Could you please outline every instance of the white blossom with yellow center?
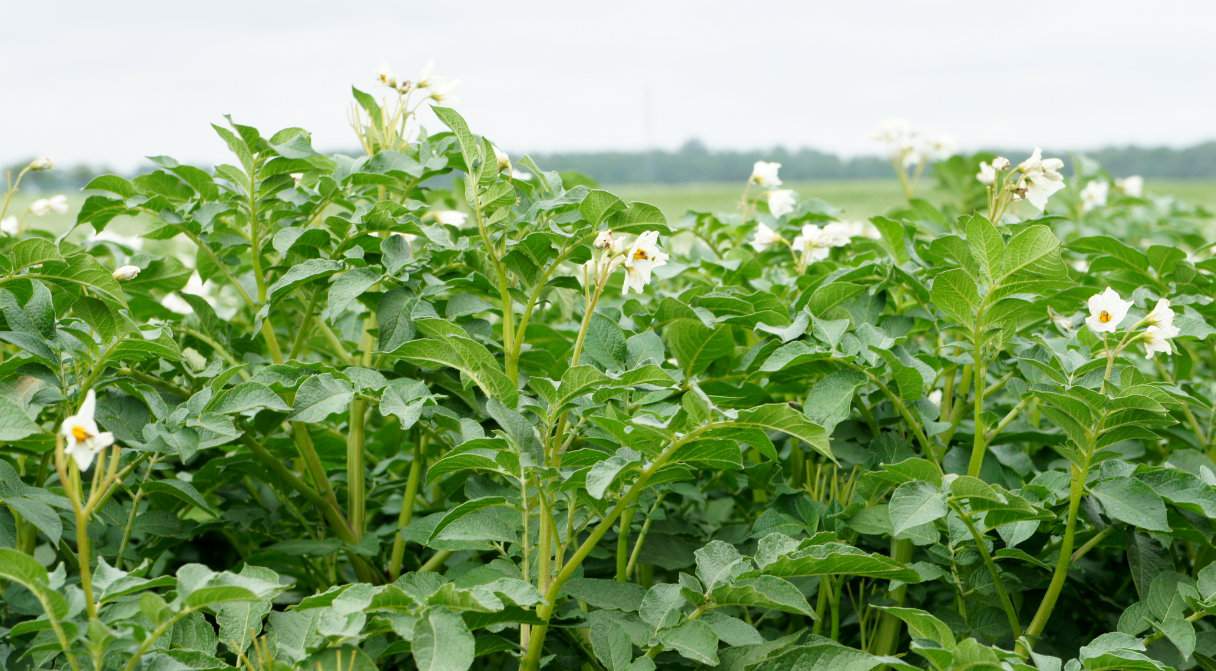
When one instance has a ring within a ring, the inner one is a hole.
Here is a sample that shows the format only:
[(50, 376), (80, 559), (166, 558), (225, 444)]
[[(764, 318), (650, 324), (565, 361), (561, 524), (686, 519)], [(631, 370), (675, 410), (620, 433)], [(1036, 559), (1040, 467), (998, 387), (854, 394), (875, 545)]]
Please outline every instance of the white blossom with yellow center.
[(1133, 302), (1123, 300), (1116, 291), (1108, 286), (1103, 292), (1091, 296), (1087, 302), (1090, 314), (1085, 323), (1094, 333), (1112, 333), (1116, 331), (1118, 326), (1125, 318)]
[(91, 466), (97, 454), (114, 443), (113, 433), (100, 431), (94, 418), (96, 400), (94, 391), (90, 389), (76, 414), (66, 418), (61, 427), (61, 434), (66, 442), (65, 453), (73, 459), (80, 470), (85, 472)]
[(631, 289), (640, 293), (650, 281), (653, 269), (666, 264), (669, 256), (658, 247), (658, 231), (646, 231), (637, 237), (626, 253), (624, 264), (626, 275), (623, 285), (623, 294), (628, 294)]

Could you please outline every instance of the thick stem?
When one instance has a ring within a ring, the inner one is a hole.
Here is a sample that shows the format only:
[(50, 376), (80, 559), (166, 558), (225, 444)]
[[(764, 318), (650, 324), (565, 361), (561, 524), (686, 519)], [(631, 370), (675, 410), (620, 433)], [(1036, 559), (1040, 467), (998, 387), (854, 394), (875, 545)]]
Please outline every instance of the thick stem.
[(1083, 467), (1073, 466), (1069, 503), (1064, 534), (1059, 551), (1059, 556), (1048, 588), (1032, 621), (1026, 630), (1026, 636), (1033, 642), (1043, 631), (1051, 615), (1058, 598), (1066, 581), (1072, 558), (1076, 521), (1088, 473), (1088, 463)]
[(977, 549), (990, 575), (1002, 609), (1005, 613), (1015, 641), (1023, 634), (1016, 611), (1006, 590), (998, 569), (986, 545), (984, 537), (968, 514), (959, 505), (953, 505), (955, 510), (971, 534)]
[[(362, 538), (366, 525), (366, 493), (364, 456), (365, 434), (365, 423), (367, 411), (367, 400), (357, 394), (350, 404), (349, 429), (347, 439), (347, 508), (350, 525), (357, 541)], [(370, 315), (364, 319), (361, 343), (361, 357), (360, 364), (365, 367), (370, 366), (373, 345), (369, 322), (374, 318)]]
[(983, 408), (985, 396), (986, 372), (986, 366), (983, 359), (983, 343), (978, 331), (974, 338), (974, 348), (973, 355), (975, 364), (974, 405), (973, 413), (974, 423), (974, 439), (968, 467), (968, 474), (973, 477), (979, 477), (987, 451), (986, 432), (983, 417)]
[(619, 525), (616, 552), (616, 582), (627, 582), (627, 577), (630, 531), (632, 522), (636, 509), (631, 507), (621, 515)]
[[(873, 640), (874, 646), (872, 652), (878, 655), (888, 655), (894, 652), (900, 636), (903, 621), (889, 613), (883, 613), (879, 628)], [(891, 542), (890, 557), (901, 564), (910, 561), (913, 551), (912, 541), (892, 538)], [(891, 597), (897, 606), (902, 606), (906, 596), (906, 585), (902, 585), (891, 591)]]
[(411, 463), (400, 511), (397, 522), (397, 529), (390, 557), (389, 570), (390, 579), (395, 580), (400, 574), (403, 562), (405, 544), (404, 531), (411, 521), (414, 506), (421, 479), (423, 452), (426, 438), (420, 434), (414, 452), (414, 457)]

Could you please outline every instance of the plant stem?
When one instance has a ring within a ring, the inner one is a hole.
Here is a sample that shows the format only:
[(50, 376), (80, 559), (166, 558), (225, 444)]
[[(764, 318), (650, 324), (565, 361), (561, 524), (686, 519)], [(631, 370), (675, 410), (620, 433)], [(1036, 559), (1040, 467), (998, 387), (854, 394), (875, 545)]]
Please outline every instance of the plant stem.
[(979, 531), (971, 517), (958, 504), (951, 504), (971, 534), (981, 557), (990, 575), (1002, 609), (1005, 613), (1013, 635), (1013, 639), (1017, 640), (1022, 634), (1020, 623), (1016, 611), (1006, 590), (998, 568), (995, 564), (987, 547), (983, 534)]
[(1076, 520), (1088, 473), (1088, 457), (1083, 467), (1073, 466), (1069, 503), (1064, 533), (1052, 579), (1036, 613), (1026, 631), (1026, 636), (1033, 642), (1043, 631), (1049, 619), (1066, 580), (1072, 557)]
[(983, 358), (983, 344), (978, 325), (973, 338), (974, 348), (973, 352), (974, 362), (974, 407), (973, 411), (974, 427), (974, 439), (968, 467), (968, 475), (979, 478), (987, 450), (986, 437), (986, 430), (983, 418), (983, 409), (985, 394), (986, 374), (987, 370)]
[(646, 517), (639, 532), (637, 540), (635, 542), (626, 567), (626, 578), (631, 577), (637, 564), (645, 540), (652, 525), (655, 513), (661, 504), (666, 494), (661, 492), (656, 498), (655, 502), (647, 513)]
[(421, 478), (423, 454), (425, 443), (425, 435), (420, 432), (418, 438), (408, 476), (405, 490), (397, 523), (397, 531), (391, 553), (388, 572), (390, 579), (394, 580), (400, 575), (404, 557), (405, 540), (404, 531), (411, 521), (414, 506)]
[[(878, 655), (888, 655), (894, 652), (899, 638), (902, 626), (902, 621), (889, 613), (883, 613), (878, 630), (873, 640), (874, 646), (872, 651)], [(912, 557), (913, 547), (911, 541), (892, 538), (891, 542), (890, 557), (901, 564), (909, 561)], [(902, 585), (896, 589), (891, 591), (891, 597), (897, 606), (902, 606), (906, 595), (906, 585)]]
[[(347, 439), (347, 487), (348, 501), (347, 510), (351, 528), (357, 541), (361, 539), (366, 527), (366, 493), (364, 456), (365, 434), (365, 423), (367, 411), (367, 400), (357, 393), (350, 404), (349, 429)], [(363, 320), (363, 331), (361, 339), (361, 355), (360, 364), (365, 367), (370, 367), (373, 347), (370, 325), (373, 316), (369, 315)]]
[(616, 552), (616, 582), (627, 582), (628, 557), (630, 530), (636, 508), (631, 507), (621, 514), (619, 525)]

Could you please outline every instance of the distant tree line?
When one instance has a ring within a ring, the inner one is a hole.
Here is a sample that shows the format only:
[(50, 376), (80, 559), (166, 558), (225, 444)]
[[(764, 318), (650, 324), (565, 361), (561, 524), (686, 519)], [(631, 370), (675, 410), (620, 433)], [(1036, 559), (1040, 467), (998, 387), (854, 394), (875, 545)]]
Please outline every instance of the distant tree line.
[[(760, 150), (735, 150), (711, 149), (699, 140), (689, 140), (676, 150), (554, 152), (532, 154), (539, 165), (547, 170), (582, 172), (603, 183), (649, 183), (738, 182), (747, 178), (756, 159), (782, 162), (781, 178), (792, 181), (888, 178), (892, 175), (887, 159), (878, 156), (844, 157), (809, 148), (790, 149), (782, 147)], [(1152, 178), (1216, 178), (1216, 145), (1216, 141), (1179, 149), (1164, 147), (1117, 146), (1082, 152), (1044, 152), (1049, 155), (1070, 156), (1081, 154), (1096, 161), (1115, 176), (1137, 174)], [(94, 176), (111, 171), (101, 166), (58, 166), (53, 171), (27, 174), (22, 187), (34, 191), (61, 191), (79, 189)], [(1016, 162), (1029, 153), (1026, 149), (994, 150)], [(7, 169), (16, 171), (23, 163)]]

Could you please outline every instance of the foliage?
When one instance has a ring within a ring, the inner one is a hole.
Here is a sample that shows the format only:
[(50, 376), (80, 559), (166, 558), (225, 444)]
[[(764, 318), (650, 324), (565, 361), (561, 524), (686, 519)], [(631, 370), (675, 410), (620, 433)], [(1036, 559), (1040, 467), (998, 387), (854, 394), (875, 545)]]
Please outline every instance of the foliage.
[[(974, 176), (985, 154), (938, 163), (943, 202), (916, 199), (866, 223), (843, 223), (829, 204), (806, 200), (772, 216), (769, 183), (747, 186), (739, 215), (696, 212), (671, 225), (658, 210), (505, 156), (448, 107), (433, 108), (447, 130), (423, 134), (401, 108), (413, 85), (394, 82), (395, 102), (355, 91), (364, 157), (319, 154), (301, 128), (269, 134), (234, 122), (214, 126), (233, 159), (207, 170), (157, 156), (155, 169), (132, 179), (109, 175), (92, 180), (78, 223), (100, 232), (121, 216), (155, 221), (145, 238), (182, 241), (190, 254), (155, 256), (109, 240), (82, 244), (35, 230), (0, 243), (0, 582), (0, 658), (11, 669), (611, 669), (1211, 669), (1216, 635), (1206, 616), (1216, 612), (1215, 348), (1216, 261), (1192, 210), (1119, 192), (1092, 208), (1081, 187), (1104, 176), (1087, 166), (1044, 214), (988, 219), (990, 200)], [(1132, 305), (1114, 333), (1095, 333), (1080, 321), (1089, 298), (1109, 286)], [(1164, 349), (1151, 359), (1141, 350), (1151, 328), (1164, 328), (1156, 301), (1172, 305)]]

